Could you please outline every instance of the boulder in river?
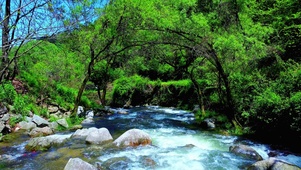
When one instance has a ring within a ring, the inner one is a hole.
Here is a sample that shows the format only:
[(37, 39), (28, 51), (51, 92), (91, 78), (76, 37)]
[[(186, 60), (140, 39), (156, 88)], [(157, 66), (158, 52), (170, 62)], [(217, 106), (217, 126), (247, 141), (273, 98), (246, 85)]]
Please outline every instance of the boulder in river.
[(108, 129), (106, 128), (101, 128), (99, 129), (95, 129), (90, 131), (88, 135), (87, 134), (86, 142), (92, 144), (101, 144), (105, 142), (112, 141), (113, 139)]
[(48, 150), (51, 146), (56, 145), (62, 144), (63, 143), (68, 139), (70, 138), (70, 135), (50, 135), (52, 136), (41, 137), (31, 138), (26, 146), (25, 145), (26, 150), (33, 151), (41, 150), (43, 151)]
[(124, 133), (113, 142), (116, 146), (135, 146), (144, 145), (148, 145), (152, 143), (152, 141), (149, 135), (145, 132), (141, 130), (137, 129), (130, 129)]
[(249, 167), (246, 169), (251, 170), (301, 170), (301, 168), (297, 166), (284, 161), (273, 157), (267, 158), (269, 159), (259, 161), (253, 164)]
[(31, 130), (32, 131), (28, 134), (32, 137), (45, 136), (46, 136), (50, 135), (54, 133), (50, 127), (47, 126), (42, 128), (37, 127)]
[(68, 162), (64, 168), (64, 170), (97, 170), (97, 168), (87, 162), (86, 162), (79, 158), (70, 158)]
[(237, 144), (239, 145), (230, 146), (229, 149), (229, 151), (235, 154), (243, 157), (249, 159), (257, 160), (258, 161), (263, 160), (262, 156), (254, 149), (252, 147), (241, 144)]
[(207, 118), (203, 120), (201, 124), (202, 127), (208, 129), (214, 129), (215, 127), (215, 119), (213, 118)]
[(94, 127), (92, 127), (88, 129), (87, 128), (81, 129), (76, 130), (73, 134), (72, 137), (73, 138), (86, 138), (91, 131), (94, 131), (98, 129)]

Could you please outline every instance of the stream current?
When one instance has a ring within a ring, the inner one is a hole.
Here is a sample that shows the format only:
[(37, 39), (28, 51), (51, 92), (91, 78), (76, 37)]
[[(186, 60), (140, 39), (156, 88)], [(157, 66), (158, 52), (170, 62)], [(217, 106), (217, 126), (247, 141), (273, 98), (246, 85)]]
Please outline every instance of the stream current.
[[(270, 146), (234, 136), (226, 136), (217, 134), (207, 131), (197, 130), (191, 126), (194, 122), (194, 116), (192, 113), (180, 110), (155, 106), (148, 107), (138, 107), (127, 110), (128, 114), (114, 114), (110, 116), (94, 118), (94, 123), (82, 125), (86, 128), (93, 127), (101, 128), (103, 127), (107, 128), (115, 139), (127, 130), (135, 128), (143, 130), (151, 136), (153, 145), (141, 147), (118, 149), (105, 148), (101, 146), (93, 146), (77, 140), (68, 140), (63, 146), (52, 147), (48, 152), (26, 152), (24, 148), (30, 138), (24, 136), (16, 140), (23, 140), (22, 142), (14, 143), (13, 145), (1, 146), (0, 153), (0, 169), (10, 170), (14, 169), (23, 170), (31, 170), (35, 169), (48, 170), (62, 170), (70, 158), (78, 157), (96, 166), (101, 166), (105, 169), (119, 170), (123, 169), (136, 170), (154, 169), (163, 170), (234, 170), (242, 169), (255, 162), (235, 155), (229, 152), (229, 147), (234, 144), (241, 143), (248, 145), (255, 149), (264, 159), (268, 158), (268, 152), (278, 153), (276, 157), (301, 167), (301, 155), (279, 150), (273, 150)], [(70, 135), (74, 132), (65, 132), (57, 135)]]

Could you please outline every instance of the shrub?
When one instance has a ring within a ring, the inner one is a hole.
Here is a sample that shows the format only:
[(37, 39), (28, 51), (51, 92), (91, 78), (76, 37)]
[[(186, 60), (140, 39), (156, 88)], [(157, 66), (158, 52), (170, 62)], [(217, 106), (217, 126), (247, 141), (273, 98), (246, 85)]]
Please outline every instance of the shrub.
[(73, 103), (77, 94), (77, 90), (73, 89), (74, 88), (67, 87), (61, 84), (57, 84), (56, 87), (56, 88), (58, 95), (60, 95), (66, 102)]
[(15, 109), (15, 111), (17, 114), (21, 114), (23, 116), (28, 116), (30, 109), (28, 106), (29, 106), (30, 102), (29, 97), (27, 95), (21, 96), (23, 95), (19, 95), (14, 99), (14, 103), (13, 105)]
[[(113, 94), (113, 101), (112, 105), (122, 106), (123, 105), (130, 99), (132, 99), (134, 93), (141, 95), (140, 102), (144, 102), (143, 100), (144, 96), (143, 98), (144, 91), (148, 88), (147, 87), (150, 83), (149, 79), (136, 75), (129, 77), (123, 77), (114, 81)], [(140, 104), (142, 103), (137, 103), (133, 102), (136, 104)]]
[(14, 117), (10, 117), (9, 122), (10, 126), (13, 127), (18, 123), (22, 121), (23, 121), (23, 117), (21, 116), (12, 116)]
[(13, 86), (10, 82), (6, 82), (1, 85), (0, 86), (0, 101), (10, 103), (8, 104), (13, 104), (14, 101), (17, 94)]

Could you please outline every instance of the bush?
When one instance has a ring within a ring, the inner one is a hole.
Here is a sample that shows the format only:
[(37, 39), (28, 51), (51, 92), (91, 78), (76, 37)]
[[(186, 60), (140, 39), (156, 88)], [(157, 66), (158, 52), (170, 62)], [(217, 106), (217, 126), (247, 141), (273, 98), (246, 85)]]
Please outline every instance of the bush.
[(23, 95), (19, 95), (15, 98), (14, 102), (13, 106), (14, 106), (15, 111), (17, 114), (21, 114), (23, 116), (28, 116), (30, 109), (28, 106), (29, 106), (30, 102), (29, 97), (27, 95), (21, 96)]
[(74, 88), (67, 87), (61, 84), (57, 84), (56, 87), (56, 88), (58, 95), (62, 97), (65, 101), (69, 103), (73, 103), (77, 94), (77, 90), (73, 89)]
[(23, 117), (21, 116), (13, 116), (15, 117), (10, 117), (9, 122), (10, 126), (13, 127), (18, 123), (22, 121), (23, 121)]
[(144, 93), (148, 87), (148, 86), (151, 82), (150, 83), (149, 79), (136, 75), (129, 77), (123, 77), (114, 81), (113, 90), (113, 94), (112, 105), (119, 106), (123, 106), (128, 100), (132, 100), (133, 99), (133, 95), (134, 93), (136, 94), (135, 96), (139, 94), (140, 95), (140, 101), (136, 101), (135, 99), (132, 101), (134, 105), (138, 105), (143, 103), (145, 98), (143, 95), (145, 95)]
[(10, 82), (6, 82), (1, 85), (0, 86), (0, 101), (10, 103), (8, 104), (13, 104), (14, 101), (16, 96), (17, 96), (17, 94), (13, 86)]

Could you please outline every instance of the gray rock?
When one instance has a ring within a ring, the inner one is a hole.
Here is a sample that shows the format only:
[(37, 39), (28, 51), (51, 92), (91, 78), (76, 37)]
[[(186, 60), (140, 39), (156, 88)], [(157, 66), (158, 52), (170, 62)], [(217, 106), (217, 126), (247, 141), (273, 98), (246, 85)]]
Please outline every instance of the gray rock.
[(51, 113), (55, 113), (59, 111), (59, 107), (51, 105), (49, 106), (48, 107), (48, 112)]
[(49, 127), (54, 130), (56, 130), (58, 128), (59, 124), (56, 122), (50, 122)]
[(37, 127), (33, 129), (32, 129), (30, 133), (29, 134), (31, 137), (44, 136), (50, 135), (54, 133), (50, 127), (45, 127), (41, 128)]
[(93, 124), (94, 122), (93, 118), (89, 117), (90, 118), (87, 118), (80, 123), (84, 124)]
[(30, 111), (28, 111), (28, 115), (31, 117), (33, 117), (34, 113)]
[(32, 122), (33, 119), (30, 117), (26, 116), (25, 119), (26, 122)]
[(5, 114), (8, 113), (8, 110), (6, 106), (3, 106), (0, 102), (0, 116)]
[(32, 122), (36, 123), (38, 127), (44, 127), (49, 125), (49, 122), (46, 120), (37, 115), (34, 115), (32, 119)]
[(207, 118), (202, 121), (202, 126), (205, 128), (210, 129), (214, 129), (215, 127), (215, 119), (211, 118)]
[(87, 128), (81, 129), (76, 130), (74, 134), (73, 133), (72, 138), (86, 138), (91, 131), (94, 131), (98, 129), (94, 127), (88, 129)]
[(258, 161), (263, 160), (262, 156), (255, 150), (252, 148), (248, 146), (240, 144), (232, 146), (229, 147), (229, 151), (235, 154), (243, 157), (249, 159), (257, 160)]
[(113, 139), (110, 133), (107, 128), (101, 128), (99, 129), (98, 129), (90, 131), (88, 135), (87, 134), (86, 142), (92, 144), (101, 144), (105, 142), (113, 140)]
[(88, 118), (92, 118), (93, 120), (94, 114), (93, 110), (89, 110), (88, 112), (87, 110), (85, 117)]
[(145, 132), (141, 130), (137, 129), (133, 129), (129, 130), (124, 133), (113, 142), (116, 146), (135, 146), (144, 145), (148, 145), (152, 143), (152, 141), (149, 135)]
[(251, 170), (301, 170), (301, 168), (297, 166), (284, 161), (276, 158), (271, 157), (265, 160), (259, 161), (253, 164), (249, 167), (246, 169)]
[(84, 112), (84, 108), (82, 106), (78, 106), (77, 113), (79, 115), (83, 114)]
[(50, 135), (52, 136), (41, 137), (31, 138), (28, 143), (25, 147), (27, 150), (32, 151), (42, 150), (43, 151), (48, 150), (51, 146), (56, 145), (62, 144), (63, 143), (68, 139), (70, 138), (70, 135)]
[(62, 118), (64, 119), (61, 119), (57, 120), (57, 123), (62, 126), (66, 128), (69, 128), (69, 126), (66, 120), (67, 119)]
[(1, 121), (6, 122), (10, 119), (10, 114), (4, 114), (2, 118), (1, 117)]
[(5, 124), (4, 123), (0, 121), (0, 134), (2, 132), (5, 127)]
[(37, 127), (37, 125), (35, 123), (31, 122), (30, 122), (23, 121), (19, 122), (19, 127), (22, 129), (27, 130), (31, 130)]
[(97, 170), (97, 168), (90, 164), (86, 162), (79, 158), (70, 158), (68, 162), (64, 168), (64, 170)]

